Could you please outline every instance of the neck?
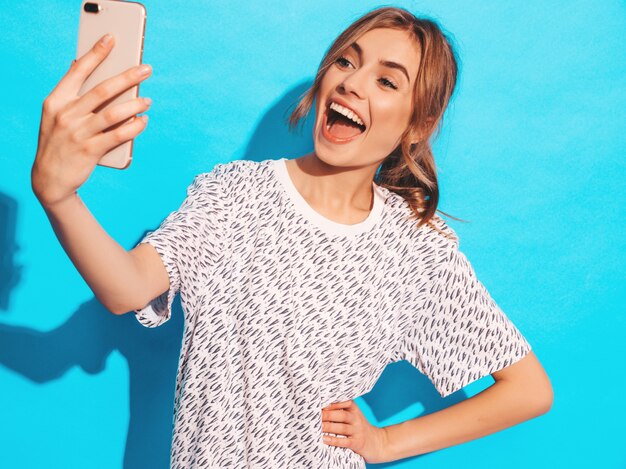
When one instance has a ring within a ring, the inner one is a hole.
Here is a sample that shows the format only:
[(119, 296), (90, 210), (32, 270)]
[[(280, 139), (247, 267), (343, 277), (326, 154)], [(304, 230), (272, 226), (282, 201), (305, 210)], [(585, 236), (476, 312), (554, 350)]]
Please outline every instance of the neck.
[(296, 159), (287, 161), (287, 168), (294, 185), (298, 191), (311, 207), (332, 219), (350, 224), (359, 222), (366, 218), (373, 206), (373, 194), (372, 182), (377, 169), (370, 166), (352, 167), (341, 167), (330, 165), (318, 158), (316, 154), (312, 152)]

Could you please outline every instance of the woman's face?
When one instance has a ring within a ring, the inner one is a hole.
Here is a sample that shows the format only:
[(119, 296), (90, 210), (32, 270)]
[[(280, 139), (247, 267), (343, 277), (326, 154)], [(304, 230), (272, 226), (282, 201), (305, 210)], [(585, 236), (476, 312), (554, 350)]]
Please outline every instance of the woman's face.
[[(418, 67), (420, 52), (417, 44), (407, 32), (385, 28), (378, 28), (365, 33), (343, 52), (341, 57), (326, 71), (316, 98), (316, 119), (313, 136), (317, 157), (336, 167), (379, 165), (399, 144), (401, 135), (408, 126), (412, 108), (412, 91)], [(350, 121), (329, 108), (331, 102), (337, 102), (353, 111), (362, 125)]]

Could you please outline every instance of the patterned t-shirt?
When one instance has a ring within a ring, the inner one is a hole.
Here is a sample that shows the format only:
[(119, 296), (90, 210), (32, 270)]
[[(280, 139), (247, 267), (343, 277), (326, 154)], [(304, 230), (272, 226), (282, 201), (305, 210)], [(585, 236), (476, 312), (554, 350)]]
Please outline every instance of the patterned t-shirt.
[(321, 409), (331, 403), (353, 399), (370, 391), (387, 364), (405, 359), (430, 379), (442, 398), (523, 358), (532, 347), (491, 297), (458, 247), (458, 236), (438, 215), (432, 220), (448, 237), (425, 225), (417, 230), (407, 202), (400, 196), (373, 182), (374, 206), (365, 220), (352, 226), (335, 222), (316, 212), (296, 190), (283, 159), (258, 161), (242, 160), (216, 165), (212, 171), (195, 176), (183, 204), (142, 240), (153, 245), (162, 258), (170, 279), (170, 289), (134, 313), (142, 325), (153, 328), (170, 319), (173, 297), (179, 292), (186, 322), (176, 382), (171, 468), (247, 467), (252, 468), (365, 468), (364, 458), (349, 449), (323, 443)]

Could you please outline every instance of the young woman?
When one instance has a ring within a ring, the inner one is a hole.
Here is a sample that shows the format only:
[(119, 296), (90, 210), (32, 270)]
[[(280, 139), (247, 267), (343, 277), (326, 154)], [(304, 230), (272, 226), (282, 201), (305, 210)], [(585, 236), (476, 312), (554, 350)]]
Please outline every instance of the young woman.
[[(155, 327), (170, 319), (173, 296), (180, 291), (186, 321), (176, 387), (171, 467), (276, 467), (353, 468), (425, 453), (483, 436), (549, 411), (552, 400), (551, 384), (526, 339), (492, 299), (459, 248), (457, 235), (437, 214), (438, 190), (435, 164), (429, 141), (439, 127), (456, 83), (457, 65), (452, 46), (435, 22), (386, 6), (367, 13), (344, 31), (325, 54), (313, 84), (290, 116), (292, 128), (315, 106), (314, 152), (293, 159), (241, 160), (219, 165), (193, 179), (183, 204), (129, 252), (108, 236), (82, 203), (76, 192), (108, 149), (135, 136), (146, 127), (143, 118), (104, 133), (113, 124), (149, 108), (142, 97), (118, 106), (107, 114), (91, 112), (110, 97), (146, 79), (134, 69), (107, 80), (80, 98), (76, 94), (83, 81), (111, 50), (112, 42), (100, 44), (76, 62), (44, 102), (38, 151), (32, 172), (32, 185), (62, 245), (99, 300), (116, 315), (132, 311), (144, 326)], [(387, 364), (406, 359), (427, 376), (443, 398), (489, 373), (497, 382), (476, 396), (438, 412), (386, 428), (371, 426), (352, 400), (370, 390)]]

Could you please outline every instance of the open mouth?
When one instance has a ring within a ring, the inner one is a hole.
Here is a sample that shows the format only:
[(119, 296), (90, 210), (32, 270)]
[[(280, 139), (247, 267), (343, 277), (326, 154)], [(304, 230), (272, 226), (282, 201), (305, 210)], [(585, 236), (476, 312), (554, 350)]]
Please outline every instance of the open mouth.
[(333, 109), (332, 102), (326, 109), (326, 113), (324, 125), (326, 134), (338, 141), (351, 140), (366, 131), (366, 126), (355, 121), (358, 117), (354, 116), (344, 115), (350, 113), (345, 111), (347, 110)]

